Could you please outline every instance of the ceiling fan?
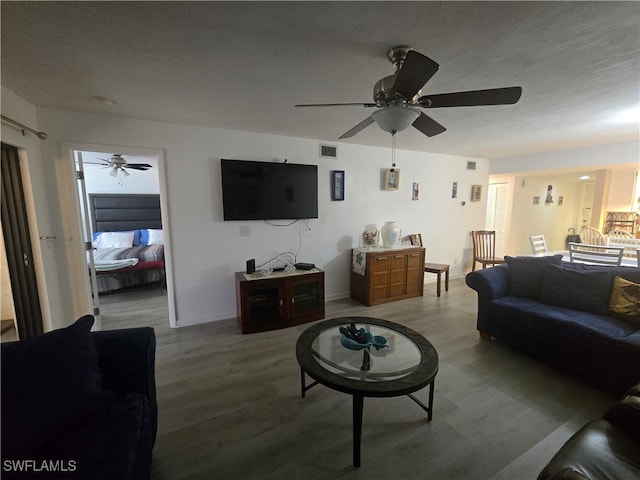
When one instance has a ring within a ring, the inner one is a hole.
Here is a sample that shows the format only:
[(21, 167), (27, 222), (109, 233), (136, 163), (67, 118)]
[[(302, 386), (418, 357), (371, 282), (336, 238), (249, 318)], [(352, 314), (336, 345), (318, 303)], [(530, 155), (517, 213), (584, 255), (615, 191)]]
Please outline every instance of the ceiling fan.
[(424, 113), (420, 109), (468, 106), (499, 105), (514, 104), (521, 98), (522, 88), (518, 86), (512, 87), (458, 92), (421, 96), (421, 89), (439, 69), (439, 64), (408, 46), (397, 46), (387, 51), (387, 57), (396, 67), (396, 72), (392, 75), (383, 78), (376, 83), (373, 90), (373, 103), (347, 103), (299, 104), (294, 107), (361, 106), (367, 108), (377, 108), (369, 116), (339, 137), (341, 139), (352, 137), (374, 122), (381, 128), (394, 136), (411, 125), (427, 136), (431, 137), (447, 131), (445, 127)]
[(112, 169), (110, 170), (109, 175), (117, 178), (119, 183), (121, 183), (123, 178), (130, 175), (127, 171), (127, 169), (139, 170), (140, 171), (145, 171), (153, 167), (152, 165), (145, 163), (130, 163), (120, 154), (113, 154), (107, 159), (100, 158), (104, 163), (87, 162), (83, 162), (89, 164), (102, 165), (103, 167)]
[[(130, 174), (125, 169), (131, 169), (136, 170), (145, 171), (153, 167), (152, 165), (145, 163), (128, 163), (122, 155), (123, 154), (112, 154), (110, 158), (106, 159), (100, 158), (104, 163), (99, 164), (112, 169), (109, 175), (116, 177), (121, 170), (125, 177)], [(84, 162), (90, 164), (97, 164), (93, 162)]]

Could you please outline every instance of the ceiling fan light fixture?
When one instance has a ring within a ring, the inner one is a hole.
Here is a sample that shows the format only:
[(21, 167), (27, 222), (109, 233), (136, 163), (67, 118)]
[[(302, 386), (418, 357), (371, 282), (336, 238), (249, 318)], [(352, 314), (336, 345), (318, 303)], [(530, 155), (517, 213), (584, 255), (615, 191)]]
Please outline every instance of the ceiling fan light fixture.
[(383, 130), (390, 133), (402, 131), (410, 126), (420, 115), (420, 111), (415, 108), (397, 105), (375, 110), (371, 115), (379, 127)]
[(118, 168), (117, 167), (113, 167), (110, 173), (109, 174), (110, 176), (114, 177), (118, 176), (117, 175)]

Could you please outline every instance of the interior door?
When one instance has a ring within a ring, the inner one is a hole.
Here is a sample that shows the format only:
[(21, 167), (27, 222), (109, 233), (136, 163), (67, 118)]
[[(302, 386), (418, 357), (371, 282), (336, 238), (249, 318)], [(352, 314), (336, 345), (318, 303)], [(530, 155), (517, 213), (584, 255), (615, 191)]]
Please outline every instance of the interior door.
[(89, 211), (82, 156), (82, 152), (74, 151), (75, 156), (77, 172), (78, 189), (80, 197), (80, 202), (82, 214), (82, 224), (83, 236), (85, 241), (87, 270), (90, 278), (91, 292), (91, 299), (96, 330), (102, 330), (102, 322), (100, 314), (99, 294), (98, 289), (93, 251), (93, 241), (91, 232)]
[(13, 297), (16, 323), (18, 336), (21, 340), (39, 335), (43, 333), (42, 315), (36, 276), (33, 259), (28, 219), (18, 153), (16, 148), (2, 143), (1, 148), (1, 158), (0, 173), (2, 185), (0, 202), (2, 227), (7, 259), (7, 263)]
[(489, 184), (487, 203), (486, 224), (486, 230), (495, 230), (496, 234), (496, 257), (502, 257), (505, 253), (505, 239), (506, 219), (508, 184), (506, 183)]

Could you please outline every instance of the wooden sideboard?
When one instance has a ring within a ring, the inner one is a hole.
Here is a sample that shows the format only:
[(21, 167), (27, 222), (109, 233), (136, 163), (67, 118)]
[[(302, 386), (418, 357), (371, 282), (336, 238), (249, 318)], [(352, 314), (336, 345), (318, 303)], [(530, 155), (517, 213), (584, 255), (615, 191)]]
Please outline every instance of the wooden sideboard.
[(408, 246), (390, 249), (386, 248), (360, 248), (352, 250), (352, 264), (350, 284), (351, 297), (368, 306), (370, 306), (419, 296), (423, 295), (424, 279), (425, 247)]

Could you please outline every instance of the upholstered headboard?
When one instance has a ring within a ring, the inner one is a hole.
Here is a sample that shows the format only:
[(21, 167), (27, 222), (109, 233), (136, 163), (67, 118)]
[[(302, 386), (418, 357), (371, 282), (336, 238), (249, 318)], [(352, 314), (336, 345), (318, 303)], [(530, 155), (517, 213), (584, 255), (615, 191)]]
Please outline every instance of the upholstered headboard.
[(162, 229), (160, 199), (159, 194), (89, 194), (89, 206), (93, 232), (106, 231), (124, 231), (140, 229)]

